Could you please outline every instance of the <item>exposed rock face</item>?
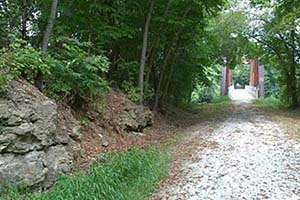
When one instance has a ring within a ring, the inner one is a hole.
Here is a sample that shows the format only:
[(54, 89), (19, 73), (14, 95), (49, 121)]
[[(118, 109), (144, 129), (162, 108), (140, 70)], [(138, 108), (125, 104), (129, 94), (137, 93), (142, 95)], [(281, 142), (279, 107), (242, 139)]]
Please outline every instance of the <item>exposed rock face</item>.
[(108, 123), (111, 129), (113, 129), (120, 133), (125, 132), (142, 132), (144, 128), (153, 125), (154, 121), (154, 115), (149, 109), (145, 107), (142, 109), (131, 101), (123, 94), (113, 91), (106, 95), (104, 99), (105, 103), (103, 120), (106, 127)]
[(74, 157), (78, 155), (78, 151), (80, 151), (80, 147), (76, 141), (80, 138), (80, 129), (75, 119), (71, 119), (69, 123), (66, 127), (62, 128), (59, 124), (63, 124), (64, 119), (57, 110), (57, 106), (55, 102), (46, 97), (33, 86), (24, 80), (13, 81), (9, 84), (6, 97), (0, 97), (0, 187), (4, 184), (13, 184), (24, 187), (34, 187), (38, 186), (47, 187), (51, 185), (56, 179), (60, 175), (69, 171), (72, 167)]

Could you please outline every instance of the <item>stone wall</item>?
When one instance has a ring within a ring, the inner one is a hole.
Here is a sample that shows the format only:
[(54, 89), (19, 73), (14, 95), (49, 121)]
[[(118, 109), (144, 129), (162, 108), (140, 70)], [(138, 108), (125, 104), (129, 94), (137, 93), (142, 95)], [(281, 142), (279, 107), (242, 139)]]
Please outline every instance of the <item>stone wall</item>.
[[(23, 80), (19, 80), (10, 82), (6, 95), (0, 98), (0, 188), (5, 184), (12, 184), (23, 187), (47, 187), (51, 186), (59, 175), (69, 172), (73, 165), (74, 158), (79, 155), (80, 149), (78, 142), (80, 138), (80, 127), (77, 122), (71, 114), (68, 115), (68, 119), (58, 112), (56, 103), (39, 92), (34, 86)], [(67, 120), (69, 123), (62, 123), (62, 120)], [(67, 124), (62, 126), (56, 124)]]

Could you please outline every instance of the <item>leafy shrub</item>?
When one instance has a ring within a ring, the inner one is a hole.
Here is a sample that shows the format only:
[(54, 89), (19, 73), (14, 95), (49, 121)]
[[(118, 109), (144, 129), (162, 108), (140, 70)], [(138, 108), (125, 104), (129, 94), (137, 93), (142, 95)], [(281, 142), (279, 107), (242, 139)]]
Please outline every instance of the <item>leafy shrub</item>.
[(197, 90), (197, 93), (194, 93), (193, 96), (194, 101), (196, 101), (198, 103), (204, 103), (211, 102), (213, 99), (215, 94), (214, 90), (213, 90), (210, 88), (206, 87), (202, 87)]
[(101, 160), (105, 160), (103, 164), (97, 164), (89, 170), (86, 174), (82, 173), (78, 174), (73, 177), (61, 177), (55, 185), (46, 193), (27, 194), (23, 195), (16, 191), (11, 190), (6, 192), (6, 196), (10, 199), (39, 200), (41, 199), (46, 200), (80, 199), (81, 200), (97, 199), (114, 200), (137, 200), (144, 199), (149, 193), (153, 191), (162, 177), (166, 175), (167, 163), (167, 157), (155, 149), (140, 150), (136, 148), (133, 148), (128, 151), (120, 154), (114, 153), (105, 154)]
[(0, 95), (4, 96), (6, 86), (9, 81), (13, 79), (18, 78), (21, 76), (27, 80), (33, 83), (36, 76), (39, 71), (43, 72), (43, 74), (49, 74), (53, 63), (53, 59), (49, 56), (46, 56), (44, 60), (41, 59), (41, 53), (37, 50), (31, 46), (26, 44), (25, 42), (21, 40), (15, 39), (15, 42), (10, 45), (9, 49), (4, 49), (0, 50)]
[(125, 84), (127, 83), (129, 84), (136, 85), (138, 76), (139, 74), (139, 63), (136, 61), (127, 61), (121, 60), (118, 64), (116, 71), (114, 71), (110, 78), (110, 80), (114, 80), (113, 81), (118, 87), (122, 88), (124, 83)]
[(39, 71), (43, 72), (43, 74), (49, 74), (50, 72), (51, 64), (53, 63), (52, 58), (48, 55), (43, 61), (41, 58), (41, 52), (32, 47), (33, 46), (28, 45), (21, 40), (16, 39), (15, 43), (11, 44), (9, 49), (2, 49), (0, 53), (1, 54), (0, 59), (0, 69), (2, 73), (12, 78), (18, 77), (22, 75), (25, 78), (29, 81), (33, 81)]
[(57, 49), (51, 52), (43, 59), (42, 59), (40, 51), (25, 43), (21, 40), (15, 39), (15, 43), (12, 44), (9, 49), (5, 49), (1, 50), (0, 65), (0, 90), (4, 88), (6, 84), (10, 79), (17, 78), (21, 76), (31, 82), (33, 82), (38, 72), (40, 71), (44, 74), (46, 83), (44, 92), (49, 96), (58, 99), (64, 99), (69, 103), (78, 103), (98, 101), (103, 91), (107, 89), (107, 82), (101, 77), (102, 73), (107, 71), (109, 66), (108, 60), (105, 56), (97, 55), (89, 55), (86, 50), (89, 44), (70, 39), (63, 38), (57, 41)]
[(68, 99), (68, 103), (81, 102), (92, 102), (96, 100), (101, 96), (101, 92), (105, 91), (107, 88), (107, 82), (101, 77), (104, 72), (107, 72), (109, 65), (109, 61), (105, 56), (99, 55), (89, 55), (85, 49), (90, 44), (86, 43), (81, 43), (76, 40), (68, 39), (62, 38), (64, 39), (58, 40), (58, 46), (62, 46), (60, 48), (55, 50), (55, 54), (52, 56), (56, 59), (55, 67), (50, 69), (51, 75), (47, 77), (48, 84), (46, 89), (49, 95), (58, 99)]
[[(264, 65), (265, 67), (265, 97), (272, 97), (279, 98), (280, 96), (280, 94), (284, 94), (284, 91), (280, 91), (280, 88), (278, 82), (278, 72), (277, 72), (273, 69), (272, 69), (270, 65)], [(286, 85), (285, 83), (284, 85)]]
[(287, 107), (287, 104), (280, 100), (280, 99), (273, 97), (266, 97), (268, 98), (263, 98), (257, 99), (253, 102), (257, 105), (258, 105), (266, 107), (276, 108), (277, 109)]
[(237, 65), (233, 71), (232, 76), (232, 81), (234, 84), (234, 85), (236, 89), (238, 84), (239, 85), (243, 88), (245, 88), (246, 85), (249, 85), (250, 73), (249, 65), (243, 64), (239, 64), (241, 65)]
[(139, 98), (139, 89), (128, 82), (123, 82), (122, 86), (121, 88), (126, 92), (124, 93), (128, 94), (131, 100), (131, 101), (136, 102), (138, 102)]

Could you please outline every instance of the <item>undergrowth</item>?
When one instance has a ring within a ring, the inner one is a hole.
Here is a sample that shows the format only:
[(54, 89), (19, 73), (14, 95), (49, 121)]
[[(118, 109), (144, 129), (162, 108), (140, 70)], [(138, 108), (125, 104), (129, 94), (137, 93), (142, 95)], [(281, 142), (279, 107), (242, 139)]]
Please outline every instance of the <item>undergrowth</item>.
[(272, 97), (267, 97), (269, 98), (261, 98), (254, 100), (254, 104), (260, 106), (274, 108), (276, 109), (285, 108), (287, 107), (287, 105), (283, 103), (283, 102), (276, 98)]
[(221, 96), (216, 98), (210, 103), (198, 106), (199, 109), (208, 116), (213, 116), (211, 117), (217, 116), (221, 113), (224, 113), (227, 106), (231, 101), (227, 96), (221, 97), (223, 96)]
[(50, 190), (46, 192), (36, 193), (32, 193), (10, 189), (4, 192), (5, 194), (1, 199), (26, 200), (78, 200), (139, 200), (143, 199), (153, 191), (158, 184), (159, 180), (165, 176), (167, 172), (167, 168), (168, 156), (167, 156), (156, 149), (151, 148), (144, 150), (133, 148), (128, 151), (121, 153), (108, 153), (103, 156), (104, 163), (100, 164), (95, 164), (87, 173), (79, 173), (71, 177), (65, 176), (60, 178)]
[(212, 101), (212, 103), (225, 104), (229, 103), (231, 101), (229, 97), (227, 96), (217, 96), (219, 97), (215, 97)]

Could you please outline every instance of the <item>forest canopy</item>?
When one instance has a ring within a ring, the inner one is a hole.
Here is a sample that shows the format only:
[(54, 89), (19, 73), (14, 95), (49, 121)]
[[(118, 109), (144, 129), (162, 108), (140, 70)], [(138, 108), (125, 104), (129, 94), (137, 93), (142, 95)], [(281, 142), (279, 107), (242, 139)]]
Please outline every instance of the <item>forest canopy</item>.
[(207, 93), (210, 97), (217, 95), (220, 76), (220, 66), (225, 65), (231, 68), (241, 66), (243, 58), (259, 57), (260, 61), (270, 69), (271, 78), (270, 91), (279, 84), (281, 98), (292, 106), (297, 107), (299, 103), (299, 45), (300, 39), (299, 32), (300, 2), (295, 0), (260, 1), (190, 0), (97, 0), (75, 0), (70, 2), (55, 0), (21, 0), (11, 1), (0, 1), (0, 86), (5, 88), (5, 83), (11, 79), (21, 77), (35, 84), (46, 95), (74, 106), (81, 106), (85, 104), (100, 101), (102, 94), (110, 88), (117, 88), (128, 94), (134, 101), (152, 106), (155, 111), (167, 104), (179, 105), (199, 98)]

